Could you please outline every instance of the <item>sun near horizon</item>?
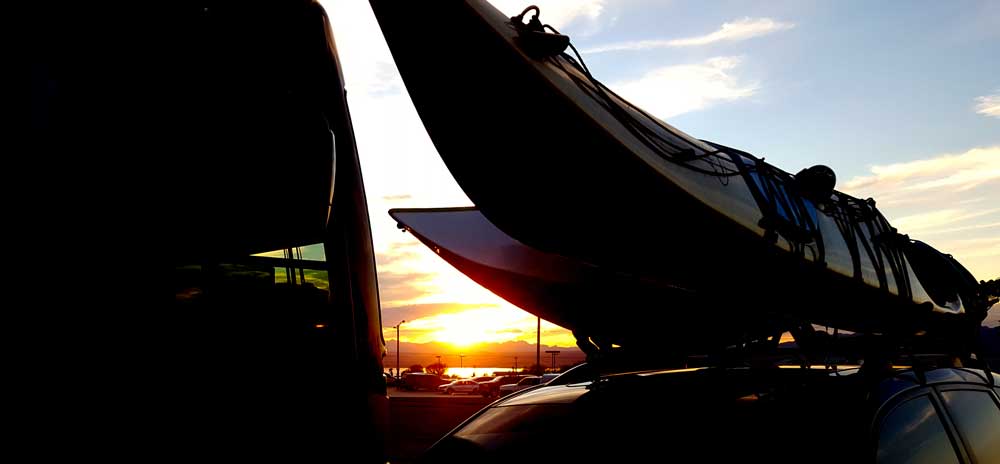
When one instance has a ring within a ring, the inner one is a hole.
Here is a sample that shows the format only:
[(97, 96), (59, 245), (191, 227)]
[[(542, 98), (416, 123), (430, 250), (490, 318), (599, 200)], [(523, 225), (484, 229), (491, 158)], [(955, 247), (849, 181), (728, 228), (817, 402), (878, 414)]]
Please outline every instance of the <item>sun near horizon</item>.
[[(457, 351), (487, 348), (491, 345), (522, 341), (531, 344), (536, 344), (537, 318), (501, 300), (496, 303), (475, 308), (452, 310), (435, 305), (433, 309), (443, 311), (403, 322), (399, 328), (399, 340), (404, 343), (424, 344), (429, 343), (437, 343), (449, 345)], [(543, 345), (563, 347), (576, 347), (575, 340), (569, 331), (543, 320), (541, 341)], [(384, 325), (383, 332), (385, 340), (392, 345), (396, 340), (396, 329), (394, 325)], [(383, 324), (390, 324), (394, 321), (383, 320)], [(453, 305), (460, 309), (464, 305)]]

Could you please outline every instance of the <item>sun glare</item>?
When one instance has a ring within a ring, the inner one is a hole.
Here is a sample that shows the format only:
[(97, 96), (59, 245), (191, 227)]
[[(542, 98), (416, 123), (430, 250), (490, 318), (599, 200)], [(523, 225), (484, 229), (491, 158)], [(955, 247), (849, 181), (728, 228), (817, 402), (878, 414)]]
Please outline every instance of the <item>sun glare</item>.
[[(400, 335), (401, 341), (418, 344), (432, 342), (448, 343), (458, 349), (466, 349), (478, 344), (523, 341), (534, 345), (536, 337), (536, 317), (506, 303), (496, 307), (470, 309), (462, 311), (441, 313), (409, 321), (402, 325)], [(559, 346), (575, 346), (575, 339), (567, 330), (543, 320), (542, 325), (542, 343), (546, 345)], [(388, 326), (384, 333), (387, 340), (395, 339), (395, 329)]]
[(469, 347), (478, 343), (499, 343), (514, 340), (521, 334), (521, 330), (509, 329), (524, 324), (526, 318), (523, 312), (501, 308), (481, 308), (452, 313), (440, 314), (419, 319), (410, 323), (408, 328), (420, 333), (422, 340), (412, 340), (418, 343), (432, 341), (448, 343), (459, 348)]

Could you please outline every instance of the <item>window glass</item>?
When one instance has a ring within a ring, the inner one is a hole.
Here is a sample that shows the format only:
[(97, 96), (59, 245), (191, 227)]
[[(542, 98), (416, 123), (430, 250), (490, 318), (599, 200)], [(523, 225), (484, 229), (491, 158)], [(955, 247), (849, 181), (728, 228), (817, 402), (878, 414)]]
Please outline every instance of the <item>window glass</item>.
[[(295, 285), (309, 284), (318, 289), (329, 291), (328, 272), (324, 269), (312, 269), (308, 268), (320, 266), (301, 266), (289, 268), (280, 266), (274, 268), (274, 282)], [(261, 253), (252, 256), (256, 257), (286, 259), (302, 262), (319, 262), (327, 260), (323, 243)]]
[(896, 463), (929, 464), (959, 463), (951, 442), (930, 399), (926, 395), (914, 398), (905, 402), (892, 411), (883, 422), (880, 430), (877, 457), (880, 464)]
[(943, 391), (942, 395), (950, 417), (961, 435), (969, 451), (978, 463), (1000, 463), (1000, 410), (990, 394), (986, 391), (966, 390)]
[(329, 321), (329, 279), (322, 245), (318, 244), (255, 255), (224, 262), (207, 262), (176, 266), (174, 274), (175, 302), (178, 308), (194, 310), (192, 323), (208, 328), (226, 327), (233, 330), (226, 336), (236, 336), (236, 328), (261, 330), (257, 333), (272, 333), (297, 340), (303, 330), (310, 332), (327, 328)]

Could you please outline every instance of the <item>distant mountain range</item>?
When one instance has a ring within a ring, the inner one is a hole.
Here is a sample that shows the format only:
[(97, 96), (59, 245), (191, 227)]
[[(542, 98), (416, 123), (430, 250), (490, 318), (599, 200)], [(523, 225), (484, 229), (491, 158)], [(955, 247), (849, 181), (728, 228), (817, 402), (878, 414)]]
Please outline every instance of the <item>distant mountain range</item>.
[[(433, 342), (421, 344), (402, 342), (398, 346), (402, 354), (399, 364), (402, 369), (417, 363), (424, 366), (437, 362), (439, 356), (442, 363), (450, 367), (468, 367), (509, 368), (514, 366), (515, 359), (518, 367), (527, 367), (535, 363), (535, 345), (522, 341), (478, 344), (468, 349), (460, 350), (449, 344)], [(560, 347), (541, 345), (541, 364), (546, 367), (552, 366), (552, 356), (544, 351), (558, 350), (555, 360), (555, 366), (570, 365), (583, 362), (587, 356), (577, 347)], [(983, 327), (980, 332), (984, 355), (995, 363), (1000, 362), (1000, 327)], [(396, 367), (396, 341), (389, 341), (387, 345), (388, 354), (383, 360), (385, 368)], [(787, 342), (780, 345), (791, 350), (798, 346), (793, 342)]]
[[(421, 344), (402, 342), (398, 346), (401, 355), (399, 363), (402, 369), (414, 364), (420, 364), (424, 366), (437, 362), (437, 356), (441, 356), (441, 362), (450, 367), (484, 367), (505, 368), (514, 366), (516, 355), (518, 367), (527, 367), (535, 363), (536, 350), (535, 345), (522, 341), (477, 344), (466, 350), (458, 349), (449, 344), (433, 342)], [(541, 349), (541, 364), (548, 368), (552, 363), (552, 355), (545, 351), (559, 350), (555, 358), (556, 366), (574, 364), (585, 360), (586, 356), (578, 347), (557, 347), (542, 344)], [(396, 341), (388, 341), (387, 346), (388, 353), (383, 362), (386, 367), (394, 367), (396, 363)]]

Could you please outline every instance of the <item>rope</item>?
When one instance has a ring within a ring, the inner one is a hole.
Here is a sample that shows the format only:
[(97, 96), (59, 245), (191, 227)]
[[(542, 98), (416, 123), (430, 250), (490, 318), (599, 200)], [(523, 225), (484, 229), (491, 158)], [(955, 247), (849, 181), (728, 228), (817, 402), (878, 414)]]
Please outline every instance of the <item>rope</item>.
[[(562, 71), (569, 79), (607, 111), (634, 137), (662, 159), (691, 171), (718, 178), (725, 185), (731, 177), (742, 176), (764, 217), (761, 225), (765, 230), (765, 239), (776, 243), (778, 233), (788, 241), (794, 253), (804, 257), (807, 244), (812, 244), (814, 262), (825, 264), (825, 251), (820, 229), (810, 209), (812, 202), (804, 198), (797, 186), (794, 176), (749, 153), (707, 141), (701, 141), (713, 147), (709, 151), (621, 97), (594, 77), (576, 47), (570, 42), (571, 55), (565, 52), (547, 59)], [(875, 207), (873, 200), (861, 200), (836, 191), (823, 212), (832, 217), (845, 242), (851, 256), (854, 278), (863, 281), (861, 262), (862, 249), (875, 271), (881, 289), (888, 291), (888, 277), (891, 273), (900, 297), (911, 298), (912, 294), (903, 247), (907, 242)], [(546, 30), (560, 34), (555, 28), (539, 21), (540, 9), (532, 4), (511, 20), (517, 29), (538, 32)], [(534, 13), (526, 25), (522, 20), (530, 12)], [(568, 63), (576, 72), (572, 72), (564, 63)]]

